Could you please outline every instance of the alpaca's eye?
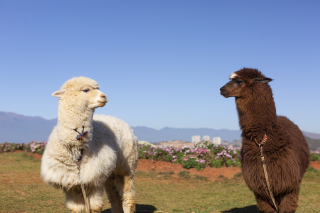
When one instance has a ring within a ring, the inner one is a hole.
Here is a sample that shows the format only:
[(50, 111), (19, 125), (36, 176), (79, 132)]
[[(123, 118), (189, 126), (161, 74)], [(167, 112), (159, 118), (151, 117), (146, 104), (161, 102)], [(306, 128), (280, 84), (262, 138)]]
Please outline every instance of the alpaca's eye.
[(85, 90), (81, 90), (86, 93), (90, 91), (89, 89), (83, 89)]
[(243, 84), (243, 81), (237, 80), (234, 81), (240, 86)]

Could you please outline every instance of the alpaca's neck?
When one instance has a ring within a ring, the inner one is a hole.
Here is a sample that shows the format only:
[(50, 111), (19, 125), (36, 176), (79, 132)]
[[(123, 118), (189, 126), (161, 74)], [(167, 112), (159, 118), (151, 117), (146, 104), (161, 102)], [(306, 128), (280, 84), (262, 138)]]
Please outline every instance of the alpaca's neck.
[[(88, 142), (92, 140), (92, 124), (94, 109), (90, 109), (86, 107), (77, 107), (77, 106), (59, 101), (58, 118), (58, 134), (60, 142), (67, 147), (79, 149), (84, 148), (88, 145)], [(78, 132), (82, 133), (84, 126), (84, 131), (89, 133), (83, 137), (82, 140), (77, 140), (77, 136), (80, 134), (75, 131), (75, 128)]]
[(248, 97), (244, 98), (236, 98), (236, 101), (239, 119), (239, 124), (242, 131), (242, 136), (248, 139), (252, 140), (256, 139), (260, 140), (265, 134), (272, 135), (272, 129), (275, 127), (277, 118), (275, 105), (270, 88), (270, 91), (266, 90), (261, 93), (256, 93)]

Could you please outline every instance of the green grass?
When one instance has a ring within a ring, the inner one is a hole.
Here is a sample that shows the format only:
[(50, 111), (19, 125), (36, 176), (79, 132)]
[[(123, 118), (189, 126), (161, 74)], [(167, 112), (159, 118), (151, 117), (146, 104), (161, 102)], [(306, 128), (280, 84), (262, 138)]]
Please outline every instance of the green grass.
[[(222, 176), (215, 182), (208, 181), (208, 179), (200, 176), (192, 176), (187, 172), (176, 175), (172, 172), (153, 172), (149, 173), (141, 172), (137, 172), (135, 180), (136, 188), (136, 194), (137, 212), (159, 212), (209, 213), (228, 212), (232, 213), (243, 212), (249, 212), (258, 213), (255, 200), (252, 193), (245, 184), (241, 173), (238, 173), (231, 181)], [(0, 212), (33, 212), (69, 212), (65, 206), (65, 199), (63, 194), (60, 190), (56, 190), (44, 184), (40, 176), (40, 168), (41, 160), (36, 159), (23, 153), (0, 154)], [(302, 182), (299, 203), (298, 213), (313, 212), (320, 212), (320, 172), (313, 169), (309, 169)], [(110, 212), (110, 205), (105, 197), (105, 202), (104, 213)]]

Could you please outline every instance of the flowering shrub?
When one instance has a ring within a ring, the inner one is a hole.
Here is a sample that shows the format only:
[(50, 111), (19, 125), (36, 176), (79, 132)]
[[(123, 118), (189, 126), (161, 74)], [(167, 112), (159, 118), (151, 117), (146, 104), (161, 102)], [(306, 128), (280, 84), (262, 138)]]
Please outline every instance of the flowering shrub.
[(320, 161), (320, 151), (311, 151), (310, 154), (310, 160), (313, 161)]
[[(197, 143), (191, 148), (186, 146), (181, 148), (167, 147), (153, 147), (149, 145), (143, 144), (138, 144), (139, 150), (139, 159), (148, 159), (154, 161), (163, 161), (175, 163), (180, 163), (185, 168), (196, 168), (198, 171), (206, 167), (213, 167), (217, 168), (222, 167), (241, 167), (240, 154), (240, 148), (232, 148), (214, 144), (210, 141), (202, 141)], [(0, 144), (0, 153), (11, 152), (18, 150), (24, 150), (27, 152), (37, 153), (41, 155), (43, 154), (47, 141), (42, 142), (40, 141), (33, 141), (27, 144), (19, 143), (7, 143), (7, 142)], [(311, 161), (320, 161), (320, 151), (310, 151), (310, 157)]]
[(139, 159), (147, 159), (159, 161), (173, 162), (175, 159), (173, 153), (174, 153), (172, 148), (166, 148), (152, 147), (149, 145), (139, 144)]
[(207, 165), (211, 167), (217, 167), (215, 168), (224, 167), (239, 167), (241, 166), (240, 157), (240, 148), (232, 148), (220, 145), (215, 144), (210, 141), (203, 141), (196, 143), (194, 147), (203, 147), (207, 149), (207, 156), (206, 154)]
[(0, 145), (0, 153), (13, 152), (17, 150), (25, 150), (25, 144), (21, 143), (9, 143), (5, 142), (1, 144)]
[(47, 141), (43, 142), (39, 141), (33, 141), (31, 142), (26, 144), (22, 143), (7, 143), (7, 142), (0, 144), (0, 153), (11, 152), (13, 152), (17, 150), (24, 150), (27, 152), (37, 153), (41, 155), (43, 154)]
[(26, 149), (28, 152), (37, 153), (40, 155), (42, 155), (45, 149), (45, 147), (47, 143), (47, 141), (43, 142), (39, 141), (33, 141), (31, 142), (26, 145)]
[(214, 167), (237, 167), (241, 166), (240, 159), (240, 149), (234, 149), (214, 144), (210, 141), (202, 141), (195, 144), (193, 148), (185, 147), (181, 148), (167, 147), (155, 147), (155, 148), (141, 144), (139, 147), (139, 158), (142, 159), (159, 160), (176, 163), (181, 163), (184, 168), (196, 168), (198, 171), (207, 166)]

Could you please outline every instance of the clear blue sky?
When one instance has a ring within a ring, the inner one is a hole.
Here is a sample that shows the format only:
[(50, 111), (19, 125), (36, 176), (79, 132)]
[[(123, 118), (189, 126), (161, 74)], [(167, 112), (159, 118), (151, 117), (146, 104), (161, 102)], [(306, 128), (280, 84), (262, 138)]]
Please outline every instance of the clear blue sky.
[(231, 73), (244, 67), (259, 68), (266, 76), (275, 79), (270, 84), (273, 90), (278, 114), (287, 116), (305, 131), (320, 133), (320, 11), (320, 0), (299, 1), (291, 0), (282, 1), (230, 0), (226, 1), (154, 0), (116, 1), (97, 0), (93, 1), (71, 0), (66, 1), (0, 0), (0, 71), (1, 77), (0, 102), (0, 111), (12, 112), (29, 116), (40, 116), (47, 119), (57, 118), (58, 99), (50, 95), (60, 88), (65, 81), (75, 76), (86, 76), (96, 80), (110, 101), (104, 108), (100, 108), (95, 112), (113, 115), (124, 120), (132, 126), (145, 126), (157, 129), (165, 127), (192, 128), (239, 129), (234, 98), (225, 99), (219, 93), (219, 88), (227, 82)]

